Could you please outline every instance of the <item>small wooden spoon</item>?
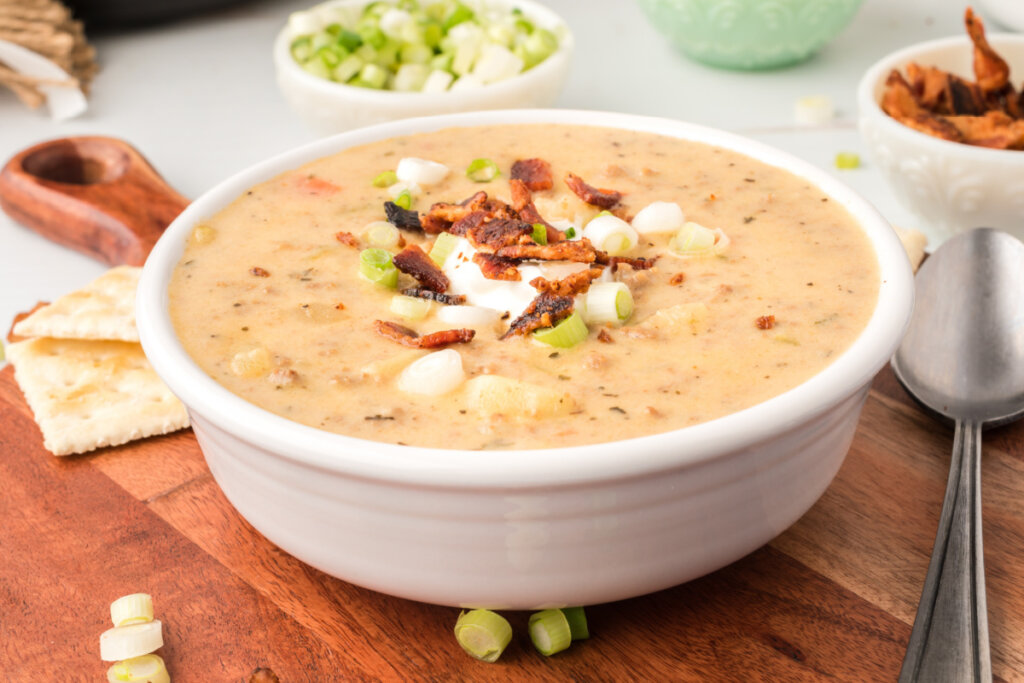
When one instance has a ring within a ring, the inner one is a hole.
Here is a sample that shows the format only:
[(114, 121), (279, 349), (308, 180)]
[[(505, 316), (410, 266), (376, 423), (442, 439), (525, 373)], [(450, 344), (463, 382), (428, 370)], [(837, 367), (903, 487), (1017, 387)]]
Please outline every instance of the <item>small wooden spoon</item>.
[(170, 222), (190, 203), (168, 185), (139, 152), (126, 142), (109, 137), (74, 137), (45, 142), (18, 153), (0, 171), (0, 207), (14, 220), (50, 239), (111, 265), (142, 265), (156, 241)]

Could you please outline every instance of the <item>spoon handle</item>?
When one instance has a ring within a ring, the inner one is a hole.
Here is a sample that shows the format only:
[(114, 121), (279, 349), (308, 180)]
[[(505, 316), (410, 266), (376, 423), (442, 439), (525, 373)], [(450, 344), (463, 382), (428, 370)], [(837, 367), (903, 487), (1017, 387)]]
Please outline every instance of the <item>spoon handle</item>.
[(957, 421), (949, 476), (937, 534), (925, 583), (899, 679), (900, 683), (987, 682), (992, 681), (984, 579), (980, 489), (981, 422), (964, 420)]

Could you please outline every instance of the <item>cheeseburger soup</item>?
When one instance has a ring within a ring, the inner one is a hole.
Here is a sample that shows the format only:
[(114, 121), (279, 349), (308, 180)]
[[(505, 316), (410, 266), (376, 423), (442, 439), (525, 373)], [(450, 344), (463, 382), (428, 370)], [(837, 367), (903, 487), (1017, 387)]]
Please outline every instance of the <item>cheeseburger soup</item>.
[(177, 333), (189, 354), (214, 380), (258, 406), (300, 423), (350, 436), (414, 446), (468, 449), (546, 448), (618, 440), (678, 429), (738, 411), (784, 392), (819, 372), (848, 347), (866, 325), (878, 297), (879, 273), (872, 247), (849, 213), (804, 179), (733, 152), (668, 137), (596, 127), (524, 125), (451, 129), (382, 141), (343, 151), (257, 185), (194, 229), (170, 285), (170, 310)]

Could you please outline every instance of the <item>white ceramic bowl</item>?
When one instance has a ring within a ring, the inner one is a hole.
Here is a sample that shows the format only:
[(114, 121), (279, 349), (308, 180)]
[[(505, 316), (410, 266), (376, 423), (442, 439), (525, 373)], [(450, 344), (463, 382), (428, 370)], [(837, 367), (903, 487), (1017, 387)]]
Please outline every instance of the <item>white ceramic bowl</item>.
[[(439, 604), (523, 609), (604, 602), (644, 594), (693, 579), (732, 562), (769, 541), (804, 514), (828, 486), (846, 455), (870, 381), (892, 354), (906, 327), (912, 304), (912, 275), (900, 241), (876, 210), (828, 174), (783, 152), (737, 136), (680, 122), (620, 114), (555, 110), (516, 110), (449, 115), (384, 124), (325, 139), (263, 162), (225, 181), (195, 201), (170, 225), (147, 261), (139, 286), (137, 317), (143, 346), (157, 372), (184, 402), (212, 473), (232, 504), (259, 531), (289, 553), (327, 573), (385, 593)], [(613, 443), (542, 450), (482, 452), (405, 447), (347, 437), (300, 425), (256, 407), (217, 384), (190, 359), (177, 339), (168, 314), (167, 285), (191, 229), (253, 185), (325, 155), (375, 140), (450, 127), (525, 122), (593, 125), (659, 133), (733, 149), (806, 178), (855, 215), (873, 245), (881, 268), (880, 301), (864, 332), (832, 365), (795, 389), (738, 413), (682, 430)]]
[[(290, 46), (296, 36), (287, 25), (278, 34), (273, 49), (278, 86), (291, 108), (311, 127), (320, 134), (329, 135), (377, 123), (405, 118), (478, 110), (544, 107), (554, 104), (566, 80), (575, 41), (567, 25), (557, 14), (535, 0), (491, 0), (486, 4), (520, 8), (528, 18), (537, 25), (552, 31), (559, 37), (559, 49), (538, 65), (514, 77), (478, 88), (440, 93), (416, 93), (369, 89), (332, 82), (308, 73), (297, 64), (290, 54)], [(335, 0), (327, 4), (339, 6), (368, 4), (367, 0)]]
[[(911, 61), (940, 68), (973, 80), (971, 42), (966, 36), (936, 40), (912, 46), (886, 56), (870, 68), (863, 77), (858, 88), (859, 127), (871, 159), (882, 171), (900, 201), (926, 222), (922, 227), (943, 240), (963, 230), (984, 226), (996, 228), (1024, 238), (1024, 151), (994, 150), (942, 140), (906, 127), (885, 114), (879, 107), (886, 78), (892, 69), (902, 70)], [(1024, 36), (991, 35), (988, 41), (1011, 65), (1011, 78), (1024, 77)]]

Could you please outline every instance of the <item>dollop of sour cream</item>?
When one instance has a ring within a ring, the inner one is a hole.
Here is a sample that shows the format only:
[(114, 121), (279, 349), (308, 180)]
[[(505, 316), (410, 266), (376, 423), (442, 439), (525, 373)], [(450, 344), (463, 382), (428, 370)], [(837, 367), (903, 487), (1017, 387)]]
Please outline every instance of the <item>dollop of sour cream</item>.
[(539, 293), (528, 283), (536, 277), (544, 277), (550, 280), (557, 280), (588, 268), (588, 264), (564, 261), (552, 262), (526, 262), (517, 266), (522, 278), (517, 281), (494, 280), (486, 278), (472, 259), (476, 250), (467, 239), (461, 238), (448, 256), (442, 268), (450, 281), (449, 293), (466, 296), (467, 303), (477, 306), (487, 307), (503, 312), (508, 311), (512, 320), (518, 317)]

